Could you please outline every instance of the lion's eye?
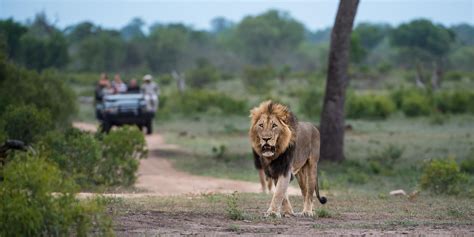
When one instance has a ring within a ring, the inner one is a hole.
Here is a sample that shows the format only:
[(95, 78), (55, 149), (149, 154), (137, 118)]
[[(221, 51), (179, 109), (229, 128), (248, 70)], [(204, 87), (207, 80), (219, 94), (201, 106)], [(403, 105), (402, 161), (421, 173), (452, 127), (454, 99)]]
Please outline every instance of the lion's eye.
[(259, 124), (259, 127), (263, 128), (263, 124)]
[(278, 126), (276, 124), (272, 124), (272, 128), (276, 128)]

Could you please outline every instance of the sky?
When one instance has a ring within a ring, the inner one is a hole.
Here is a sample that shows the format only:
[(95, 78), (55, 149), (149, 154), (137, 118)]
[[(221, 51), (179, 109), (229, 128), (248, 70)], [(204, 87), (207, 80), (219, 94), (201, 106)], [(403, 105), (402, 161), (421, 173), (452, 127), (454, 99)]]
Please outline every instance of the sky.
[[(235, 22), (239, 21), (247, 15), (256, 15), (271, 9), (286, 11), (294, 18), (301, 22), (310, 30), (322, 29), (333, 25), (338, 3), (336, 0), (272, 0), (239, 0), (235, 1), (225, 0), (174, 0), (39, 0), (0, 0), (0, 19), (12, 18), (23, 23), (29, 19), (33, 19), (36, 13), (43, 11), (54, 24), (62, 28), (85, 21), (91, 21), (103, 27), (119, 29), (125, 25), (134, 17), (140, 17), (149, 26), (155, 23), (183, 23), (198, 29), (206, 30), (210, 28), (210, 22), (213, 18), (221, 16)], [(388, 23), (392, 25), (397, 25), (418, 18), (426, 18), (438, 23), (448, 26), (461, 23), (474, 24), (474, 0), (361, 0), (355, 22), (373, 22)]]

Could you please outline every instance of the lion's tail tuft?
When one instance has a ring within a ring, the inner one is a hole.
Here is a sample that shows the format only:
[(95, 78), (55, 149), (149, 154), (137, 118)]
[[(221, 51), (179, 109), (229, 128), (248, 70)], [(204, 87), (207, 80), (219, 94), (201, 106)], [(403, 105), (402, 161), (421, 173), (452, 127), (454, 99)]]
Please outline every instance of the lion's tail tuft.
[(318, 196), (318, 199), (321, 204), (325, 204), (327, 202), (327, 198), (323, 196), (324, 197), (319, 198)]

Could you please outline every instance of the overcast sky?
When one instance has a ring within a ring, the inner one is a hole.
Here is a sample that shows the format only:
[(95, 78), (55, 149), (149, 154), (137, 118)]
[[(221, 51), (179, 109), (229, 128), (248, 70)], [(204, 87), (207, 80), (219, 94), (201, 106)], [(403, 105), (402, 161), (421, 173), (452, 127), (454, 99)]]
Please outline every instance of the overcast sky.
[[(120, 28), (127, 24), (134, 17), (141, 17), (148, 26), (157, 22), (163, 23), (180, 22), (198, 29), (209, 29), (211, 19), (222, 16), (235, 22), (239, 21), (247, 15), (256, 15), (271, 9), (276, 9), (289, 12), (291, 16), (295, 18), (312, 30), (324, 28), (333, 24), (337, 8), (338, 1), (334, 0), (319, 1), (315, 0), (295, 1), (248, 0), (230, 1), (221, 0), (207, 1), (200, 0), (190, 1), (177, 0), (175, 1), (151, 0), (26, 0), (0, 0), (0, 20), (12, 17), (17, 21), (24, 22), (28, 19), (32, 19), (37, 12), (44, 11), (53, 22), (60, 28), (87, 20), (108, 28)], [(395, 25), (418, 18), (425, 18), (448, 26), (453, 24), (464, 23), (474, 24), (474, 0), (361, 0), (355, 22), (383, 22)]]

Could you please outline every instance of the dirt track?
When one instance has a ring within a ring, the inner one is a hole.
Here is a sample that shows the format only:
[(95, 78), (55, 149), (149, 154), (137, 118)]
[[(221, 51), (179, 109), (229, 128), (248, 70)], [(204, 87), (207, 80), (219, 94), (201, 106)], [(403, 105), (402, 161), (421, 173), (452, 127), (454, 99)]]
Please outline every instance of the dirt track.
[[(170, 161), (164, 158), (161, 154), (171, 151), (176, 151), (180, 148), (175, 145), (165, 143), (163, 137), (158, 134), (154, 134), (146, 136), (147, 145), (149, 150), (148, 158), (141, 161), (138, 173), (138, 180), (134, 186), (146, 192), (140, 193), (133, 193), (111, 194), (112, 196), (129, 197), (158, 196), (167, 196), (187, 194), (212, 193), (231, 193), (235, 191), (242, 192), (260, 192), (260, 184), (256, 183), (215, 178), (191, 175), (185, 172), (177, 171), (172, 165)], [(75, 122), (74, 126), (80, 129), (88, 131), (96, 131), (96, 125), (92, 124)], [(290, 187), (289, 192), (290, 195), (299, 195), (298, 190)], [(89, 193), (81, 193), (80, 196), (89, 196)]]

